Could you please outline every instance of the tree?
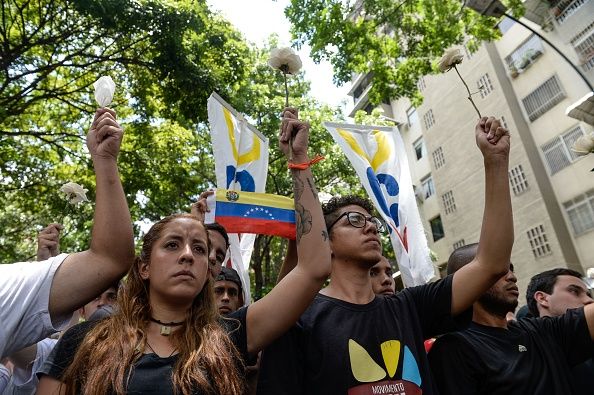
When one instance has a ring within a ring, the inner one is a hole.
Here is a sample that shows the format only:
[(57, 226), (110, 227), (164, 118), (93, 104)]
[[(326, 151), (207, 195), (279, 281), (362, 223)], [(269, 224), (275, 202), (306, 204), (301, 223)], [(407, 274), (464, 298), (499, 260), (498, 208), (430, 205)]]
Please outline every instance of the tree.
[[(118, 85), (113, 106), (126, 130), (120, 161), (122, 177), (134, 220), (152, 220), (190, 205), (189, 198), (212, 183), (212, 171), (206, 120), (206, 99), (213, 90), (230, 95), (236, 91), (250, 69), (250, 49), (241, 36), (230, 24), (209, 10), (204, 2), (195, 0), (165, 1), (94, 0), (82, 2), (62, 0), (9, 0), (2, 2), (0, 30), (0, 181), (0, 217), (3, 231), (0, 237), (0, 260), (6, 262), (29, 258), (34, 254), (35, 234), (44, 223), (63, 219), (66, 207), (57, 190), (61, 184), (71, 180), (85, 185), (92, 201), (94, 196), (92, 171), (84, 143), (84, 138), (96, 107), (92, 94), (92, 83), (101, 75), (111, 75)], [(92, 207), (83, 206), (65, 218), (69, 229), (63, 244), (66, 250), (82, 248), (87, 243)]]
[[(369, 96), (371, 102), (376, 105), (388, 98), (408, 97), (418, 104), (422, 99), (416, 83), (421, 76), (437, 71), (433, 63), (449, 46), (465, 43), (472, 50), (476, 49), (480, 41), (496, 39), (499, 35), (495, 19), (480, 15), (464, 6), (465, 2), (457, 0), (292, 0), (285, 13), (292, 24), (292, 31), (298, 45), (307, 44), (311, 46), (312, 57), (316, 62), (325, 59), (331, 62), (335, 71), (334, 79), (336, 83), (350, 82), (353, 73), (372, 75), (372, 85)], [(507, 0), (508, 5), (517, 16), (522, 12), (521, 0)]]

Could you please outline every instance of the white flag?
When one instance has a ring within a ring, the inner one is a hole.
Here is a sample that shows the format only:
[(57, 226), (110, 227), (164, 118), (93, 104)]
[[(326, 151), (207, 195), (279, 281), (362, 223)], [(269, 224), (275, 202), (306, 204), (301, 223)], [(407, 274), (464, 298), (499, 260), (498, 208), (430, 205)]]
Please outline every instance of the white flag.
[(434, 269), (430, 259), (428, 246), (415, 198), (406, 154), (400, 134), (396, 128), (328, 123), (324, 125), (344, 152), (356, 171), (364, 187), (378, 211), (387, 224), (392, 244), (396, 254), (403, 281), (406, 286), (425, 285), (434, 275)]
[[(208, 112), (215, 164), (215, 171), (217, 183), (217, 188), (253, 192), (265, 192), (268, 164), (268, 139), (254, 127), (247, 122), (243, 116), (236, 111), (217, 94), (213, 92), (208, 100)], [(238, 271), (242, 280), (246, 305), (251, 300), (250, 289), (250, 281), (248, 268), (256, 235), (250, 234), (230, 234), (230, 255), (233, 268)]]

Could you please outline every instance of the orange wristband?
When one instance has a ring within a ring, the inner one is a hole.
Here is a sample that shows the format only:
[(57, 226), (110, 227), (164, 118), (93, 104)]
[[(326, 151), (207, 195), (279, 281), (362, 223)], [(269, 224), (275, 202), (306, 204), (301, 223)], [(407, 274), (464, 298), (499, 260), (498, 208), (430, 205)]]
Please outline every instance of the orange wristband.
[(325, 158), (319, 155), (318, 154), (315, 158), (308, 162), (300, 163), (288, 163), (288, 168), (291, 169), (304, 170), (308, 168), (312, 165), (317, 163), (325, 159)]

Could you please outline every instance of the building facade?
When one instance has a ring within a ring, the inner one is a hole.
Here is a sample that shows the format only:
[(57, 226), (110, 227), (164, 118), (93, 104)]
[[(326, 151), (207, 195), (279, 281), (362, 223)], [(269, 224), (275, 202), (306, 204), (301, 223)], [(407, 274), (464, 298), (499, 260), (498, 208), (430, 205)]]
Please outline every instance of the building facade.
[[(591, 90), (582, 78), (558, 53), (531, 31), (509, 19), (503, 19), (500, 24), (502, 39), (492, 43), (485, 43), (473, 54), (463, 46), (459, 48), (466, 57), (457, 69), (474, 92), (473, 98), (482, 115), (492, 115), (500, 118), (512, 134), (509, 176), (514, 214), (515, 240), (512, 256), (521, 292), (525, 291), (527, 283), (532, 275), (554, 267), (568, 267), (583, 272), (594, 265), (594, 172), (594, 155), (579, 158), (569, 148), (579, 136), (593, 131), (594, 127), (564, 115), (566, 108)], [(474, 129), (478, 116), (467, 98), (466, 90), (454, 71), (443, 74), (426, 76), (417, 82), (425, 100), (418, 108), (412, 107), (407, 99), (401, 99), (381, 104), (386, 116), (399, 121), (399, 129), (405, 143), (420, 210), (430, 247), (438, 255), (437, 268), (443, 273), (448, 256), (456, 248), (479, 240), (484, 200), (484, 177), (482, 157), (475, 144)], [(559, 1), (554, 7), (543, 1), (526, 1), (527, 17), (522, 20), (567, 55), (587, 79), (590, 85), (594, 84), (594, 0)], [(350, 94), (354, 100), (352, 115), (359, 109), (371, 110), (366, 94), (373, 79), (359, 75), (354, 81)]]

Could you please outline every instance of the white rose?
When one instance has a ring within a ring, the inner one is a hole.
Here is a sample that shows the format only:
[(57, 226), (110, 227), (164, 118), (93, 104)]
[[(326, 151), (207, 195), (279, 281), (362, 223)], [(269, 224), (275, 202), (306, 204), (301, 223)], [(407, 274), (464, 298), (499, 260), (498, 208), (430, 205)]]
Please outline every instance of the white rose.
[(441, 72), (446, 72), (456, 65), (462, 63), (463, 56), (458, 49), (448, 49), (444, 54), (439, 61), (438, 66)]
[(93, 85), (95, 89), (95, 98), (97, 102), (100, 107), (106, 107), (110, 105), (113, 99), (114, 94), (115, 90), (115, 84), (110, 76), (101, 76)]
[(89, 201), (86, 195), (87, 190), (80, 185), (76, 183), (72, 182), (68, 182), (61, 187), (60, 191), (66, 194), (66, 197), (69, 202), (74, 205), (80, 202), (87, 202)]
[(571, 150), (581, 156), (594, 152), (594, 132), (584, 135), (578, 138), (574, 143)]
[[(293, 75), (299, 72), (302, 66), (301, 58), (294, 52), (292, 48), (288, 47), (284, 47), (282, 48), (276, 48), (272, 49), (268, 63), (271, 67)], [(287, 67), (283, 70), (283, 66)]]

